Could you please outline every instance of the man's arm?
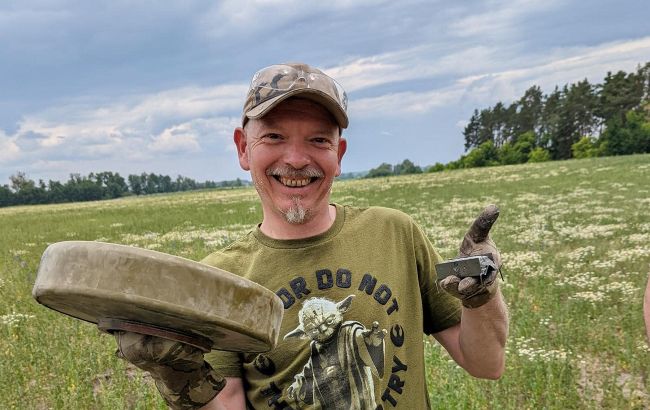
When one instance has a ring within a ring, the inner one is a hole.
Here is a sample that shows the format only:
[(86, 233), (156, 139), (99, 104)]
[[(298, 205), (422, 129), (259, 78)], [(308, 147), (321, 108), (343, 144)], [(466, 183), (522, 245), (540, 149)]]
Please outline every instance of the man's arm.
[(434, 338), (446, 349), (454, 360), (472, 376), (481, 378), (494, 379), (500, 378), (505, 368), (505, 347), (508, 331), (508, 318), (507, 309), (499, 291), (496, 295), (481, 307), (471, 309), (463, 307), (461, 323), (437, 333), (433, 334)]
[(490, 255), (496, 267), (479, 280), (474, 277), (461, 277), (450, 275), (439, 282), (441, 288), (462, 301), (461, 323), (433, 335), (446, 349), (457, 363), (475, 377), (498, 379), (503, 373), (505, 366), (505, 347), (508, 331), (508, 318), (507, 309), (498, 286), (497, 271), (501, 264), (501, 259), (498, 249), (489, 236), (489, 231), (499, 215), (499, 209), (491, 204), (476, 219), (464, 237), (460, 247), (459, 256), (464, 257), (480, 255)]
[(242, 378), (226, 377), (226, 384), (222, 391), (211, 401), (201, 408), (201, 410), (241, 410), (246, 408), (245, 401), (245, 396)]
[(645, 322), (645, 333), (648, 338), (648, 342), (650, 345), (650, 275), (648, 275), (648, 283), (645, 288), (645, 296), (643, 299), (643, 319)]

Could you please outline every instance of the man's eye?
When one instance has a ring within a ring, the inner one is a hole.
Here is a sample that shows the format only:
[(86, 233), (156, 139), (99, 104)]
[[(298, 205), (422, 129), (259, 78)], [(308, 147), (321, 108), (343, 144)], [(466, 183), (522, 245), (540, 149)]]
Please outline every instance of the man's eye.
[(282, 138), (282, 136), (278, 134), (273, 133), (265, 135), (265, 138), (271, 140), (281, 140)]
[(328, 144), (329, 142), (330, 141), (326, 138), (318, 137), (317, 138), (313, 138), (312, 141), (317, 144)]

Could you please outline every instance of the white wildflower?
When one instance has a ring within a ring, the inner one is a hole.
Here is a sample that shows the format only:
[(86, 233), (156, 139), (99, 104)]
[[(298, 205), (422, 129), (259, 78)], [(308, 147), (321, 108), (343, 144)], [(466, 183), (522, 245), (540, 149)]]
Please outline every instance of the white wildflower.
[(588, 246), (577, 248), (572, 251), (567, 253), (567, 257), (572, 260), (576, 260), (583, 261), (589, 257), (595, 255), (595, 247), (590, 245)]
[(632, 234), (624, 238), (626, 241), (634, 243), (646, 243), (650, 242), (650, 233), (641, 233), (637, 234)]
[(645, 340), (641, 340), (643, 341), (638, 342), (637, 347), (638, 350), (650, 353), (650, 345)]
[(19, 322), (34, 318), (36, 316), (32, 315), (30, 315), (18, 313), (13, 313), (0, 316), (0, 323), (4, 325), (11, 326), (17, 325)]
[(584, 300), (592, 303), (599, 302), (603, 301), (607, 295), (603, 292), (599, 291), (586, 291), (584, 292), (579, 292), (569, 297), (569, 299), (578, 300)]
[(564, 349), (545, 349), (533, 346), (536, 343), (534, 338), (519, 337), (514, 339), (514, 349), (517, 355), (531, 361), (540, 361), (544, 362), (557, 361), (563, 361), (567, 360), (568, 354)]

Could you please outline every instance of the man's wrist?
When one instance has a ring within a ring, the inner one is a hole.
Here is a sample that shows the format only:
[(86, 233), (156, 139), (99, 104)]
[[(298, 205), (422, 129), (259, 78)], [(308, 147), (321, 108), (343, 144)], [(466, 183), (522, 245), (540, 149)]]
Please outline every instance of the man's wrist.
[(475, 295), (462, 299), (461, 302), (464, 307), (470, 309), (474, 309), (483, 306), (496, 296), (499, 289), (498, 280), (495, 279), (493, 283), (481, 289), (481, 291)]
[(175, 378), (156, 379), (156, 386), (166, 403), (174, 410), (190, 410), (199, 409), (216, 397), (226, 384), (226, 380), (220, 375), (205, 361), (202, 368), (193, 370), (190, 374), (180, 372)]

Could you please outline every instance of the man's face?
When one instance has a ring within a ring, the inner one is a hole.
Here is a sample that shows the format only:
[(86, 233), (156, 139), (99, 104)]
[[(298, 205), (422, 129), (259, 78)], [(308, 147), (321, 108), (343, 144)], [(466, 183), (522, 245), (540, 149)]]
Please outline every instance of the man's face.
[(328, 212), (329, 196), (333, 179), (340, 174), (340, 163), (346, 148), (346, 141), (339, 136), (339, 128), (327, 110), (315, 103), (304, 99), (288, 99), (259, 120), (250, 120), (244, 129), (236, 129), (235, 136), (240, 164), (243, 169), (250, 170), (253, 181), (262, 201), (265, 218), (273, 214), (282, 217), (287, 223), (298, 224), (308, 222), (317, 215)]

